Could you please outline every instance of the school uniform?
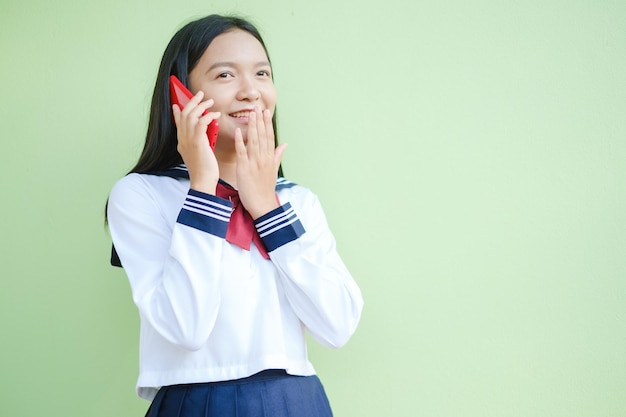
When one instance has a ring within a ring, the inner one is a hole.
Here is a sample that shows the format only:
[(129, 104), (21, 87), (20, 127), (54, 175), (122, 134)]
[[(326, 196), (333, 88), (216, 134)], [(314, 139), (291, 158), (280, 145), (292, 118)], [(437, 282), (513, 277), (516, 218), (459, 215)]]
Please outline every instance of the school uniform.
[(307, 356), (305, 331), (325, 347), (337, 348), (345, 344), (356, 329), (363, 305), (360, 290), (336, 251), (335, 242), (318, 199), (310, 190), (281, 178), (277, 180), (276, 193), (280, 206), (253, 222), (252, 233), (234, 231), (231, 222), (244, 223), (236, 192), (222, 181), (219, 186), (231, 194), (226, 198), (191, 190), (185, 165), (165, 171), (148, 174), (130, 174), (115, 183), (108, 202), (108, 221), (115, 250), (113, 260), (125, 269), (140, 316), (140, 366), (136, 392), (140, 397), (154, 401), (148, 415), (152, 417), (187, 416), (331, 416), (323, 389)]

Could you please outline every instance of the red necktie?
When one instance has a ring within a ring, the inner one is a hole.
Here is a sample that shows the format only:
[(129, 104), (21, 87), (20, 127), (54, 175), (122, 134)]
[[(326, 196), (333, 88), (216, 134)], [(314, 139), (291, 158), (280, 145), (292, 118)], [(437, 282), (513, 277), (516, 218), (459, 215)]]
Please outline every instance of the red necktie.
[(216, 195), (221, 198), (230, 200), (233, 204), (230, 222), (227, 229), (226, 240), (229, 242), (249, 251), (253, 240), (261, 255), (266, 259), (270, 259), (266, 249), (256, 229), (253, 219), (241, 203), (237, 191), (228, 185), (218, 182), (216, 190)]

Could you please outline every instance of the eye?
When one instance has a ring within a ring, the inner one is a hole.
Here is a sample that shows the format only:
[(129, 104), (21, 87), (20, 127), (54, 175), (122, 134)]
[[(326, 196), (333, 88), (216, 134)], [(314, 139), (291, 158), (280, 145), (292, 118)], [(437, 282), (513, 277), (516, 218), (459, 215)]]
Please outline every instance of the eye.
[(257, 72), (257, 75), (265, 77), (270, 77), (271, 75), (270, 71), (265, 70), (261, 70)]
[(222, 72), (217, 75), (217, 78), (231, 78), (232, 76), (232, 74), (227, 72)]

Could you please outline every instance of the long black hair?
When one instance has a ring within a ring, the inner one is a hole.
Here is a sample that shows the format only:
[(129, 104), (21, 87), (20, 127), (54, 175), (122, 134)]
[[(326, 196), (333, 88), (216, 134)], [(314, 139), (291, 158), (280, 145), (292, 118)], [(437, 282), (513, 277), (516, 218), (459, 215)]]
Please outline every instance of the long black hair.
[[(211, 15), (191, 22), (180, 29), (173, 37), (166, 48), (159, 68), (152, 98), (148, 127), (144, 147), (137, 164), (128, 173), (144, 173), (165, 170), (183, 162), (181, 155), (177, 152), (177, 135), (170, 102), (169, 77), (175, 74), (184, 85), (189, 86), (188, 75), (194, 68), (209, 45), (217, 36), (236, 29), (243, 30), (255, 37), (262, 44), (269, 61), (269, 55), (264, 42), (259, 32), (253, 24), (242, 18), (232, 16)], [(277, 145), (278, 139), (275, 110), (272, 121)], [(282, 166), (279, 166), (278, 176), (282, 176)]]
[[(212, 41), (218, 36), (230, 31), (239, 29), (247, 32), (256, 38), (261, 44), (271, 65), (271, 61), (264, 42), (259, 32), (253, 24), (243, 18), (232, 16), (210, 15), (203, 18), (190, 22), (180, 29), (172, 38), (166, 48), (160, 64), (152, 97), (148, 127), (144, 147), (137, 163), (128, 173), (145, 173), (166, 170), (183, 162), (181, 155), (177, 152), (177, 134), (170, 100), (169, 79), (170, 75), (176, 75), (184, 85), (189, 86), (188, 75), (194, 68)], [(278, 144), (277, 115), (275, 109), (272, 121), (276, 145)], [(279, 165), (278, 176), (283, 176), (282, 165)], [(105, 225), (107, 221), (108, 200), (105, 209)]]

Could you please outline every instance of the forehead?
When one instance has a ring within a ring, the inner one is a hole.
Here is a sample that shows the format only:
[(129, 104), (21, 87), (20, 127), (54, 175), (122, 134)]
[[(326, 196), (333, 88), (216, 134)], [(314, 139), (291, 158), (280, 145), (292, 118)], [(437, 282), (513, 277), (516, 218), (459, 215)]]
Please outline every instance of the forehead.
[(250, 62), (256, 63), (269, 60), (262, 45), (254, 36), (247, 32), (239, 29), (237, 29), (222, 34), (216, 37), (211, 43), (202, 56), (200, 62), (210, 66), (214, 62), (229, 62), (243, 64)]

